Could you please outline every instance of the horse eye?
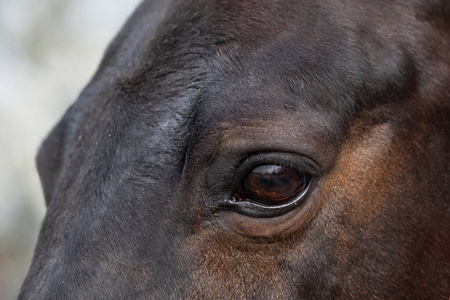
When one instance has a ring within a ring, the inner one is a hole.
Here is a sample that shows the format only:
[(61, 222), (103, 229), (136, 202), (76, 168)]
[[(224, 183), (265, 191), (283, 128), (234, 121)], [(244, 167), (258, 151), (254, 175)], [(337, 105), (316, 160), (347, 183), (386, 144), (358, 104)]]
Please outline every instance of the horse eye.
[(260, 165), (246, 175), (241, 185), (235, 193), (235, 199), (238, 201), (253, 201), (265, 205), (269, 205), (273, 206), (280, 205), (287, 203), (302, 191), (306, 189), (311, 178), (309, 173), (299, 171), (298, 169), (280, 166), (278, 165)]

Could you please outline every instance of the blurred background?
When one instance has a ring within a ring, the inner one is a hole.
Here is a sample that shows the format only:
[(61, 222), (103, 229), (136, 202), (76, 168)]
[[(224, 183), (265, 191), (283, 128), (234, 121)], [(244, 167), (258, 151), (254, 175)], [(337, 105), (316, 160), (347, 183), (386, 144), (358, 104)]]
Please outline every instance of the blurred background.
[(81, 91), (95, 71), (108, 44), (137, 5), (140, 0), (0, 0), (0, 300), (15, 299), (29, 267), (41, 222), (45, 213), (44, 202), (34, 161), (37, 150), (41, 142)]

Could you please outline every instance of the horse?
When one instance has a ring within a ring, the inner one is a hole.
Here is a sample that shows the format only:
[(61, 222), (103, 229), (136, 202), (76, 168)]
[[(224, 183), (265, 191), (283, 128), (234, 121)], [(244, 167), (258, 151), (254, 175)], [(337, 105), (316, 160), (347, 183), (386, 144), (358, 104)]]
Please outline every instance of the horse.
[(109, 46), (94, 77), (44, 141), (36, 159), (47, 208), (31, 265), (18, 299), (447, 299), (450, 295), (450, 135), (450, 3), (446, 0), (377, 1), (275, 0), (189, 0), (183, 1), (143, 0)]

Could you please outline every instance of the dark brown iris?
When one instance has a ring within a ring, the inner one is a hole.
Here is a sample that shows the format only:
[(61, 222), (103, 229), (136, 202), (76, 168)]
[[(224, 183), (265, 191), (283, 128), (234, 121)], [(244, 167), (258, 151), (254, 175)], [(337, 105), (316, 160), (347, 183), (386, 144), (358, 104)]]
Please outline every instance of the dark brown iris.
[(287, 202), (303, 189), (306, 187), (309, 179), (309, 175), (296, 169), (275, 165), (262, 165), (252, 170), (244, 179), (243, 184), (238, 191), (239, 195), (238, 200), (252, 200), (263, 204), (274, 205), (279, 205)]

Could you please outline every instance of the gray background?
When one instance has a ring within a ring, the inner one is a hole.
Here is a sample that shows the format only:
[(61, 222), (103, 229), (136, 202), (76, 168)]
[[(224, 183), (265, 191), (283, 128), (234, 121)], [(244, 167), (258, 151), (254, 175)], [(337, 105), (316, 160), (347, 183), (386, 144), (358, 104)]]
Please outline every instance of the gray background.
[(40, 143), (81, 91), (93, 74), (107, 45), (137, 5), (140, 0), (0, 0), (0, 300), (15, 299), (28, 269), (41, 222), (46, 210), (37, 173), (35, 169), (34, 158)]

